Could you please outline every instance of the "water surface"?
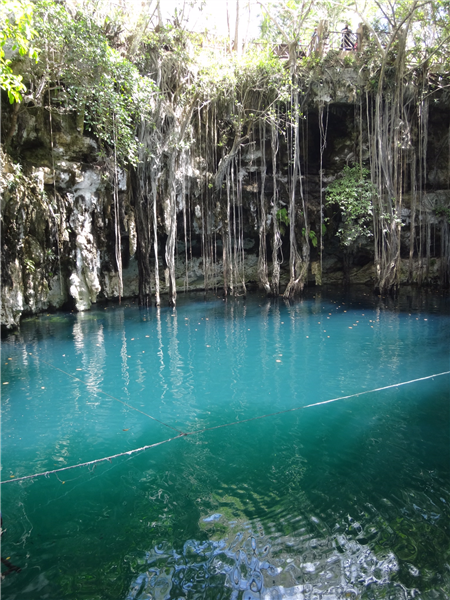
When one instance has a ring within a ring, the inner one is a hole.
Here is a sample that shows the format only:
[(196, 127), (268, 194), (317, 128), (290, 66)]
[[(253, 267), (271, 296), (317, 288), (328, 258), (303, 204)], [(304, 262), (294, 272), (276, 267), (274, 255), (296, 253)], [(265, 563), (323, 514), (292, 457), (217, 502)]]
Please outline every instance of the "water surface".
[[(406, 295), (398, 301), (373, 296), (366, 291), (339, 294), (308, 292), (303, 300), (290, 304), (256, 295), (234, 300), (196, 294), (180, 296), (178, 308), (141, 309), (135, 304), (103, 305), (87, 313), (46, 315), (25, 321), (19, 333), (7, 337), (2, 344), (2, 482), (3, 524), (2, 555), (23, 569), (6, 577), (2, 584), (3, 599), (29, 599), (296, 598), (450, 598), (450, 409), (450, 353), (450, 303), (448, 297)], [(106, 458), (112, 459), (16, 482), (21, 477)], [(128, 452), (171, 439), (137, 454)]]

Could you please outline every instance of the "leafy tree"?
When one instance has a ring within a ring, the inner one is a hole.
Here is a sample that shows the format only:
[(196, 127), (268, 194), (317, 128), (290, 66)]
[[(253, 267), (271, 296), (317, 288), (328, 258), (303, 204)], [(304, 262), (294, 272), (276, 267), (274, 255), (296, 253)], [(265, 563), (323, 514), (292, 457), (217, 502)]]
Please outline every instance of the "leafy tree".
[(80, 10), (72, 14), (65, 5), (49, 0), (38, 0), (33, 11), (33, 28), (39, 34), (35, 41), (41, 61), (35, 66), (29, 64), (23, 75), (29, 80), (29, 93), (25, 96), (28, 102), (40, 105), (46, 100), (51, 109), (77, 112), (87, 131), (91, 131), (99, 141), (102, 149), (106, 154), (115, 147), (118, 162), (135, 164), (137, 160), (137, 141), (135, 135), (135, 124), (138, 119), (146, 117), (151, 112), (152, 102), (156, 87), (150, 78), (142, 76), (133, 64), (111, 45), (108, 35), (110, 31), (109, 21), (99, 26), (94, 14)]
[(262, 24), (262, 31), (263, 37), (271, 41), (288, 43), (292, 42), (301, 43), (305, 30), (308, 19), (312, 14), (314, 3), (312, 0), (283, 0), (285, 1), (267, 4), (259, 1), (259, 3), (264, 12), (264, 18)]
[(295, 43), (304, 48), (309, 46), (314, 31), (321, 21), (326, 25), (328, 31), (341, 30), (341, 23), (347, 20), (355, 13), (353, 4), (353, 0), (344, 0), (338, 3), (333, 0), (324, 0), (319, 3), (312, 2), (308, 0), (284, 0), (276, 2), (258, 2), (263, 10), (264, 17), (261, 27), (262, 38), (274, 42)]
[(22, 95), (26, 90), (22, 75), (15, 74), (12, 68), (12, 60), (6, 57), (6, 49), (12, 54), (17, 53), (21, 56), (28, 56), (33, 59), (37, 60), (38, 56), (38, 50), (31, 44), (36, 33), (32, 26), (33, 4), (25, 0), (0, 0), (0, 87), (7, 92), (10, 103), (19, 102), (22, 100)]

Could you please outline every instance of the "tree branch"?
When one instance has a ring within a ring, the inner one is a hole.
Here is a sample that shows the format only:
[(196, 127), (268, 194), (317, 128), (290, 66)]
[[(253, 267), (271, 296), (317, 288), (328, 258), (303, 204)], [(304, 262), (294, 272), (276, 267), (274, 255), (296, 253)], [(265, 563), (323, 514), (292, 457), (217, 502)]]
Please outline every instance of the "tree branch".
[(269, 18), (274, 24), (283, 37), (286, 43), (289, 43), (289, 36), (279, 24), (276, 19), (272, 16), (267, 8), (262, 2), (258, 0), (257, 2), (263, 9)]

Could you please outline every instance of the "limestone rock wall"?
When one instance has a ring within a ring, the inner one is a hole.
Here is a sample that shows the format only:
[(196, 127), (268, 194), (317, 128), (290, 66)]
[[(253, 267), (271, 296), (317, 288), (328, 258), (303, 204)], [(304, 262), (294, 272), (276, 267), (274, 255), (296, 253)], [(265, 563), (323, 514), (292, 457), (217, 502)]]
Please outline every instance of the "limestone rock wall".
[[(79, 117), (55, 113), (51, 124), (45, 108), (33, 108), (20, 111), (10, 149), (1, 151), (1, 258), (2, 262), (1, 323), (5, 328), (18, 327), (21, 316), (62, 308), (88, 310), (94, 302), (119, 297), (119, 278), (115, 255), (115, 222), (119, 222), (122, 243), (123, 297), (137, 297), (139, 290), (139, 244), (135, 213), (136, 205), (130, 173), (119, 172), (119, 214), (115, 215), (111, 182), (113, 166), (92, 138), (83, 133)], [(201, 194), (205, 181), (214, 181), (215, 172), (203, 172), (199, 166), (193, 164), (177, 171), (177, 235), (175, 259), (175, 276), (177, 291), (222, 287), (224, 278), (222, 255), (224, 242), (221, 231), (226, 214), (217, 197), (209, 214)], [(439, 232), (443, 222), (439, 212), (450, 206), (450, 171), (448, 136), (442, 141), (442, 114), (438, 110), (430, 113), (428, 169), (424, 175), (426, 191), (420, 214), (413, 215), (413, 193), (407, 190), (404, 197), (401, 281), (437, 283), (445, 266), (435, 255), (439, 254)], [(368, 156), (366, 140), (360, 140), (351, 91), (355, 83), (343, 73), (344, 86), (336, 103), (330, 105), (327, 115), (327, 144), (323, 154), (322, 197), (329, 182), (333, 181), (345, 165)], [(242, 256), (239, 268), (246, 284), (258, 285), (258, 205), (261, 192), (261, 157), (260, 140), (255, 140), (241, 153), (239, 177), (242, 187)], [(303, 159), (302, 174), (311, 231), (320, 232), (320, 181), (318, 108), (313, 106), (306, 116), (306, 154)], [(345, 281), (343, 252), (335, 235), (336, 223), (325, 232), (321, 270), (319, 248), (311, 246), (310, 284), (341, 284)], [(375, 281), (372, 246), (366, 240), (352, 255), (348, 265), (350, 281), (370, 285)], [(287, 172), (289, 159), (286, 149), (280, 148), (276, 175), (280, 207), (288, 207), (289, 196)], [(429, 228), (430, 249), (428, 261), (409, 260), (411, 235), (415, 236), (420, 228)], [(158, 214), (158, 231), (160, 287), (162, 295), (168, 290), (169, 278), (164, 256), (165, 234), (163, 217)], [(281, 286), (288, 282), (289, 241), (287, 235), (283, 238)], [(269, 199), (273, 193), (272, 164), (268, 158), (264, 192)], [(190, 231), (185, 235), (184, 190), (188, 189), (191, 194), (187, 223)], [(330, 100), (330, 91), (317, 82), (318, 93), (324, 102)], [(208, 219), (213, 228), (206, 240), (203, 219)], [(323, 215), (332, 221), (336, 218), (322, 206)], [(266, 157), (270, 157), (270, 140), (266, 140)], [(272, 216), (267, 214), (267, 225), (270, 230)], [(150, 265), (154, 272), (154, 259), (151, 253)], [(205, 244), (211, 247), (209, 254), (204, 252)], [(268, 257), (271, 252), (268, 238)]]
[[(114, 215), (111, 210), (111, 193), (104, 175), (108, 168), (98, 160), (98, 149), (94, 140), (81, 134), (76, 128), (73, 121), (67, 117), (53, 118), (53, 135), (49, 137), (49, 123), (45, 121), (45, 110), (34, 110), (19, 114), (14, 140), (15, 160), (2, 150), (0, 183), (1, 193), (2, 290), (1, 323), (6, 328), (18, 326), (21, 316), (64, 307), (86, 310), (100, 298), (115, 298), (118, 294), (118, 275), (111, 252)], [(123, 214), (119, 216), (123, 227), (130, 230), (129, 240), (133, 243), (133, 219), (127, 219), (127, 211), (132, 212), (127, 203), (126, 178), (122, 173), (119, 191)], [(132, 264), (126, 277), (127, 295), (135, 295), (137, 288), (137, 281)]]

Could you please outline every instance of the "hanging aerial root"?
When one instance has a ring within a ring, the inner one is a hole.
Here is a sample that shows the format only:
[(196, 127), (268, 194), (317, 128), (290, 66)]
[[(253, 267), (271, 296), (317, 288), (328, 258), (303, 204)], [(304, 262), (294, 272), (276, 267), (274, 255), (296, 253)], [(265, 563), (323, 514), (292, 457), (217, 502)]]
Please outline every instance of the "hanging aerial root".
[(308, 271), (308, 262), (301, 260), (300, 256), (297, 253), (297, 259), (295, 262), (295, 276), (291, 276), (290, 280), (283, 295), (285, 299), (293, 299), (302, 293), (303, 291)]

